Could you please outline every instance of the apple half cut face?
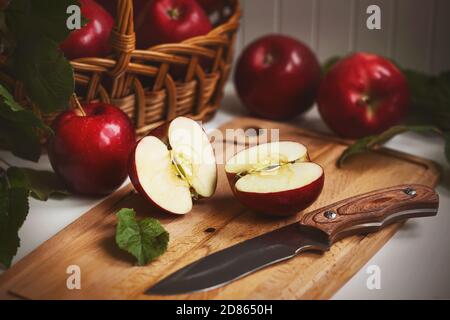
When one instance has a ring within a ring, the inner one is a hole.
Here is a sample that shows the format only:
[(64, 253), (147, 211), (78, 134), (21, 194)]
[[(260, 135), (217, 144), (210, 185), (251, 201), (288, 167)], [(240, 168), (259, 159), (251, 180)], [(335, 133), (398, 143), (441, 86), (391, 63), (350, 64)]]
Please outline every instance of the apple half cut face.
[[(178, 117), (164, 127), (156, 129), (138, 142), (130, 158), (130, 165), (129, 172), (130, 178), (136, 190), (160, 210), (175, 214), (185, 214), (191, 211), (193, 204), (193, 199), (210, 197), (214, 194), (217, 183), (217, 168), (213, 148), (209, 141), (208, 137), (199, 124), (191, 119), (184, 117)], [(168, 145), (161, 141), (167, 139)]]
[(310, 162), (306, 147), (299, 143), (286, 141), (258, 145), (241, 151), (227, 161), (225, 169), (230, 185), (237, 199), (245, 206), (254, 211), (270, 215), (285, 216), (295, 214), (311, 205), (318, 197), (323, 189), (324, 181), (324, 173), (322, 167), (316, 163)]

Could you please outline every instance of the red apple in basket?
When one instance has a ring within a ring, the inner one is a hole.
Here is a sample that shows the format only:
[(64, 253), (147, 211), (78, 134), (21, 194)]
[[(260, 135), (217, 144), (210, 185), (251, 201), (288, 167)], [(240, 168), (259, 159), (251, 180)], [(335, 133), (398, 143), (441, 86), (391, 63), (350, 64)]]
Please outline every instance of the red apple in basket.
[(325, 77), (321, 85), (318, 100), (319, 111), (323, 119), (333, 131), (346, 138), (359, 138), (370, 135), (377, 134), (402, 121), (407, 114), (410, 101), (410, 94), (406, 78), (396, 66), (385, 58), (373, 54), (363, 53), (357, 53), (341, 60), (333, 67)]
[(129, 175), (136, 190), (155, 208), (173, 214), (185, 214), (192, 210), (193, 199), (211, 197), (215, 192), (217, 181), (217, 170), (214, 152), (207, 135), (198, 123), (186, 117), (178, 117), (169, 123), (156, 129), (138, 142), (130, 157), (129, 170)]
[(310, 162), (306, 147), (296, 142), (282, 141), (258, 145), (241, 151), (227, 161), (225, 169), (232, 191), (240, 202), (249, 209), (266, 214), (280, 216), (295, 214), (311, 205), (321, 193), (324, 183), (324, 172), (320, 165)]
[(111, 31), (114, 25), (114, 20), (110, 14), (100, 5), (93, 0), (79, 0), (81, 5), (81, 12), (83, 16), (89, 20), (81, 29), (72, 31), (67, 38), (61, 43), (60, 47), (64, 54), (69, 59), (73, 59), (85, 57), (102, 57), (108, 55), (110, 51), (110, 47), (109, 40)]
[(149, 6), (146, 6), (142, 14), (145, 15), (145, 19), (138, 19), (143, 22), (136, 26), (137, 34), (137, 42), (138, 48), (147, 48), (158, 44), (169, 43), (178, 43), (193, 37), (207, 34), (213, 28), (206, 13), (195, 0), (153, 0)]
[(245, 49), (239, 58), (234, 78), (235, 86), (238, 94), (244, 105), (255, 114), (262, 117), (275, 120), (289, 119), (309, 109), (314, 102), (319, 87), (321, 75), (321, 69), (315, 56), (307, 46), (292, 38), (280, 35), (269, 35), (256, 40)]
[(127, 176), (128, 161), (129, 155), (135, 143), (135, 134), (133, 126), (127, 115), (115, 106), (101, 103), (95, 103), (83, 106), (85, 116), (77, 109), (67, 111), (59, 115), (52, 125), (54, 132), (48, 143), (48, 153), (52, 167), (57, 174), (73, 192), (85, 195), (107, 195), (119, 187), (125, 180)]

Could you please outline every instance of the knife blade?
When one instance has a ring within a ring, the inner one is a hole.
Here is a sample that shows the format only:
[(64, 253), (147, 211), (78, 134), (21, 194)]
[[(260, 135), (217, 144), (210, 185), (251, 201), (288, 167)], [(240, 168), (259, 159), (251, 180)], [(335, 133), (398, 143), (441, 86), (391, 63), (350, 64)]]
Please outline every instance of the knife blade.
[(375, 191), (344, 200), (314, 211), (304, 214), (299, 221), (235, 245), (207, 256), (184, 267), (165, 278), (144, 293), (148, 295), (172, 295), (211, 290), (225, 285), (268, 266), (294, 257), (304, 251), (311, 250), (322, 252), (329, 250), (332, 244), (345, 237), (353, 235), (374, 232), (392, 223), (411, 218), (433, 216), (437, 214), (439, 205), (439, 198), (437, 194), (432, 188), (421, 185), (402, 185)]

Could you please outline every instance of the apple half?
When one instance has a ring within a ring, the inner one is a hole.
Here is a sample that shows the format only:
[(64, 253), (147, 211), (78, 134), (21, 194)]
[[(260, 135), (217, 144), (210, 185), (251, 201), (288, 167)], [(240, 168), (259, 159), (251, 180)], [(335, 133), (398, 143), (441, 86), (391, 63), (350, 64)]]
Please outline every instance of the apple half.
[(310, 161), (306, 147), (300, 143), (284, 141), (257, 145), (239, 152), (227, 161), (225, 169), (230, 186), (237, 199), (245, 206), (254, 211), (270, 215), (283, 216), (295, 214), (311, 205), (318, 197), (323, 189), (324, 181), (324, 172), (321, 166)]
[(215, 191), (217, 183), (217, 167), (213, 148), (206, 134), (201, 126), (193, 120), (185, 117), (178, 117), (167, 124), (157, 128), (138, 142), (130, 157), (129, 176), (136, 190), (158, 209), (173, 214), (185, 214), (191, 211), (194, 199), (211, 197)]

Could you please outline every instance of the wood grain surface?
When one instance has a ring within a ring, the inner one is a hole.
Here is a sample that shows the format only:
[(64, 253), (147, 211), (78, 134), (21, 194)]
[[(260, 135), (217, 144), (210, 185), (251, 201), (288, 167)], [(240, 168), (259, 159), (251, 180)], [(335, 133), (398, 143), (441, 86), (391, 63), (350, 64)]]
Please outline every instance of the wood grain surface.
[[(305, 253), (289, 260), (264, 269), (224, 287), (212, 291), (166, 297), (142, 295), (146, 289), (169, 274), (190, 263), (211, 253), (299, 220), (303, 213), (288, 218), (278, 219), (263, 217), (247, 210), (234, 200), (223, 169), (223, 165), (219, 165), (219, 180), (216, 194), (210, 199), (197, 202), (192, 212), (184, 216), (165, 215), (152, 210), (130, 185), (123, 188), (92, 209), (20, 261), (0, 277), (0, 298), (53, 299), (264, 299), (328, 299), (357, 272), (393, 235), (403, 223), (394, 224), (376, 233), (354, 236), (339, 241), (325, 254)], [(280, 129), (280, 139), (298, 141), (308, 146), (311, 159), (323, 166), (325, 171), (325, 188), (319, 199), (305, 212), (320, 208), (340, 200), (363, 193), (400, 184), (418, 183), (434, 187), (438, 182), (439, 172), (433, 162), (387, 150), (362, 155), (350, 160), (342, 170), (336, 167), (336, 159), (347, 145), (345, 141), (282, 124), (248, 118), (237, 118), (221, 128), (222, 133), (227, 129), (257, 128)], [(114, 239), (116, 221), (115, 212), (124, 207), (134, 208), (140, 218), (150, 216), (159, 219), (170, 234), (169, 249), (164, 255), (145, 267), (136, 267), (131, 256), (116, 247)], [(244, 148), (244, 136), (235, 143), (226, 139), (224, 143), (216, 135), (214, 144), (217, 158), (221, 159), (224, 155), (231, 156), (230, 150)], [(70, 265), (78, 265), (81, 270), (81, 290), (69, 290), (65, 284), (69, 275), (65, 272)]]
[(411, 218), (428, 217), (436, 215), (439, 207), (439, 197), (433, 188), (424, 185), (414, 184), (406, 184), (377, 190), (364, 194), (352, 197), (308, 213), (304, 214), (299, 221), (301, 225), (313, 227), (322, 231), (327, 235), (330, 243), (333, 243), (348, 236), (378, 231), (383, 228), (392, 223)]

